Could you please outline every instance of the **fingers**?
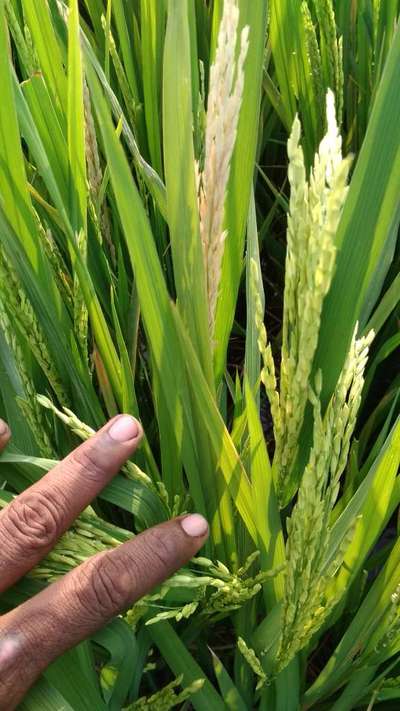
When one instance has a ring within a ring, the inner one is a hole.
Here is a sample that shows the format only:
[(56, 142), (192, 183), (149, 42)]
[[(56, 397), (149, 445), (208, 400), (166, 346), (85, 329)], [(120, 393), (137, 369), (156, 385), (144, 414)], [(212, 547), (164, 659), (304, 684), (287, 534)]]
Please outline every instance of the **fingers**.
[(0, 453), (1, 453), (7, 444), (9, 440), (11, 435), (10, 430), (7, 424), (1, 419), (0, 420)]
[[(40, 673), (59, 655), (96, 631), (185, 564), (196, 553), (206, 540), (208, 533), (207, 523), (202, 516), (195, 514), (167, 522), (146, 531), (116, 549), (97, 555), (36, 596), (2, 618), (0, 624), (0, 708), (13, 709)], [(7, 700), (8, 706), (2, 706), (3, 699)]]
[(76, 449), (38, 482), (29, 488), (19, 496), (0, 513), (0, 592), (8, 588), (33, 567), (49, 552), (58, 538), (64, 533), (79, 514), (105, 486), (119, 470), (128, 457), (135, 451), (141, 439), (142, 431), (140, 424), (133, 418), (128, 415), (120, 415), (113, 419), (94, 436)]

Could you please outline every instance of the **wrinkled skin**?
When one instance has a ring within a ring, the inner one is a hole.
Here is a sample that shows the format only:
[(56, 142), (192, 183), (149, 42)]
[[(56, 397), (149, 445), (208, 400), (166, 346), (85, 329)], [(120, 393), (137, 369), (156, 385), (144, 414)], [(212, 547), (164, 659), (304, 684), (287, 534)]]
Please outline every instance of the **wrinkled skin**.
[[(91, 635), (190, 560), (203, 544), (208, 534), (207, 522), (197, 514), (175, 519), (151, 528), (115, 549), (98, 554), (35, 596), (0, 618), (0, 711), (14, 709), (40, 674), (55, 658)], [(0, 514), (0, 593), (9, 588), (48, 554), (58, 539), (120, 469), (123, 463), (134, 453), (142, 437), (142, 430), (138, 422), (129, 416), (120, 415), (112, 419), (92, 438), (77, 448), (39, 481), (17, 497)], [(0, 453), (10, 438), (9, 427), (0, 419)]]

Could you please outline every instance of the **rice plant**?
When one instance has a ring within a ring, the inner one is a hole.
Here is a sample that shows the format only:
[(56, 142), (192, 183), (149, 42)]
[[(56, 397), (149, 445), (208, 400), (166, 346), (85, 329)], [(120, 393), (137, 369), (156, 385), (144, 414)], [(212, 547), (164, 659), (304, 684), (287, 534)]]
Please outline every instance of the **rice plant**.
[(395, 709), (400, 702), (400, 554), (397, 513), (400, 502), (399, 337), (400, 43), (398, 0), (342, 3), (337, 0), (134, 0), (0, 0), (0, 416), (11, 424), (13, 441), (0, 457), (0, 509), (117, 412), (128, 412), (142, 420), (145, 434), (142, 447), (32, 573), (0, 598), (4, 612), (97, 552), (114, 547), (149, 526), (190, 510), (206, 515), (212, 533), (203, 551), (186, 567), (100, 632), (52, 665), (21, 706), (27, 709), (194, 709), (198, 711)]

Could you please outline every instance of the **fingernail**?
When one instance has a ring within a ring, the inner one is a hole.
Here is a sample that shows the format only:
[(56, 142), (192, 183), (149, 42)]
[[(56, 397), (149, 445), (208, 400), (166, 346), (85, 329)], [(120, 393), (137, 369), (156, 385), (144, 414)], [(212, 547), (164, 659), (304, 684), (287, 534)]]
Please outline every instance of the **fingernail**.
[(198, 514), (193, 514), (187, 516), (180, 521), (182, 527), (186, 534), (192, 537), (197, 537), (204, 536), (208, 531), (208, 524), (206, 520), (202, 515)]
[(2, 436), (8, 433), (9, 431), (8, 425), (1, 419), (0, 420), (0, 436)]
[(126, 442), (136, 437), (139, 433), (139, 424), (131, 415), (120, 415), (111, 426), (108, 432), (112, 439), (118, 442)]

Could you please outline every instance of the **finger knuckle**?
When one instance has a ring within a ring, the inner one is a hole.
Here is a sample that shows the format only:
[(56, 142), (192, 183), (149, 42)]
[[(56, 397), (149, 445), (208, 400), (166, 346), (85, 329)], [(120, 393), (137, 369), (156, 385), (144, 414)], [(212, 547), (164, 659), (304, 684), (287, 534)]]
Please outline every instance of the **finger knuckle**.
[(52, 545), (64, 531), (64, 507), (57, 496), (50, 492), (37, 492), (30, 494), (24, 494), (20, 499), (16, 499), (6, 508), (2, 522), (2, 526), (5, 531), (10, 544), (17, 547), (20, 555), (29, 555), (34, 552), (44, 551)]
[(21, 649), (20, 636), (14, 633), (6, 632), (0, 632), (0, 700), (1, 698), (1, 689), (7, 686), (11, 676), (14, 675), (18, 668)]
[(127, 606), (129, 598), (129, 585), (127, 581), (126, 571), (110, 557), (100, 556), (92, 559), (82, 567), (76, 581), (76, 594), (79, 606), (87, 618), (97, 620), (107, 619), (117, 614)]
[[(17, 704), (22, 678), (28, 672), (31, 665), (26, 663), (25, 652), (19, 642), (18, 635), (14, 633), (4, 633), (0, 632), (0, 709), (6, 711), (17, 708)], [(21, 670), (21, 662), (24, 661), (23, 672)]]
[(146, 537), (146, 556), (152, 563), (157, 562), (160, 570), (160, 574), (166, 576), (170, 574), (178, 553), (176, 543), (173, 538), (157, 528), (147, 530)]
[(93, 481), (96, 483), (103, 480), (107, 474), (107, 469), (103, 458), (95, 445), (88, 444), (87, 446), (76, 449), (70, 456), (70, 462), (74, 470), (78, 469), (84, 476), (86, 481)]

